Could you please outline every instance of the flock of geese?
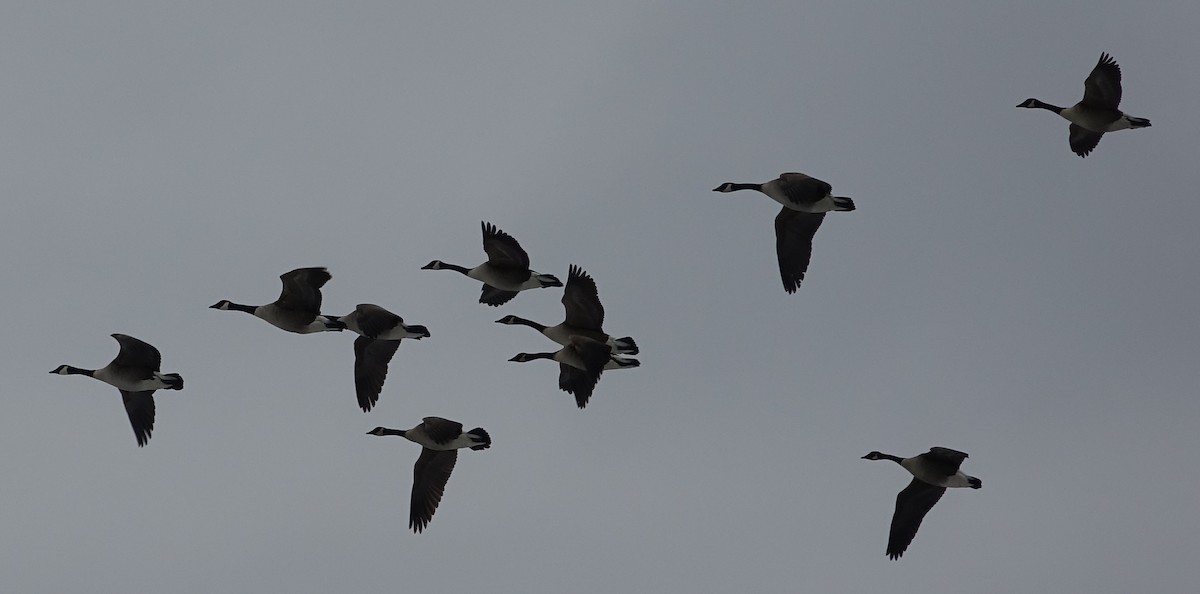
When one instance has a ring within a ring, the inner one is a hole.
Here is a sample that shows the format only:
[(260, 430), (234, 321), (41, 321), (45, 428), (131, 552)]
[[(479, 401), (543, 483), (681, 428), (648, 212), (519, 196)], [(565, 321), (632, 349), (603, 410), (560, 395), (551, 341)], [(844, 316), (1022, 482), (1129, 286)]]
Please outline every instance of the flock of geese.
[[(564, 322), (551, 326), (508, 314), (496, 323), (531, 327), (561, 347), (555, 351), (516, 354), (510, 361), (552, 360), (559, 364), (559, 388), (573, 395), (579, 408), (585, 408), (603, 371), (639, 367), (639, 349), (633, 337), (616, 338), (603, 331), (604, 311), (594, 279), (580, 267), (571, 264), (565, 286), (555, 275), (531, 271), (529, 258), (516, 239), (489, 223), (481, 223), (486, 261), (471, 268), (433, 260), (422, 269), (452, 270), (483, 284), (479, 302), (494, 307), (506, 304), (523, 290), (563, 287)], [(277, 300), (259, 307), (221, 300), (210, 308), (246, 312), (280, 329), (299, 334), (348, 330), (358, 335), (354, 343), (354, 382), (358, 406), (365, 412), (372, 411), (383, 389), (389, 364), (403, 339), (419, 340), (431, 336), (426, 326), (405, 323), (403, 318), (375, 304), (361, 304), (344, 316), (323, 315), (321, 289), (332, 277), (325, 268), (299, 268), (281, 275), (282, 290)], [(828, 211), (855, 211), (853, 199), (833, 195), (830, 183), (794, 171), (764, 183), (722, 183), (714, 192), (757, 190), (783, 205), (775, 220), (777, 261), (784, 290), (793, 294), (800, 286), (810, 263), (813, 238)], [(419, 425), (405, 431), (376, 426), (368, 435), (403, 437), (423, 447), (414, 468), (409, 527), (421, 533), (432, 519), (457, 460), (458, 449), (484, 450), (491, 446), (491, 437), (482, 427), (464, 431), (461, 423), (437, 417), (425, 417)], [(923, 519), (948, 488), (981, 488), (981, 480), (959, 470), (967, 453), (937, 446), (909, 459), (872, 450), (862, 459), (894, 461), (914, 477), (897, 497), (885, 555), (898, 560), (913, 540)], [(50, 372), (62, 375), (86, 375), (119, 389), (139, 447), (147, 445), (155, 424), (155, 390), (182, 390), (184, 381), (179, 373), (161, 373), (161, 353), (151, 344), (124, 334), (113, 334), (121, 350), (107, 366), (91, 370), (62, 364)], [(1151, 126), (1148, 119), (1130, 116), (1118, 109), (1122, 94), (1120, 67), (1104, 52), (1086, 80), (1083, 99), (1067, 109), (1030, 98), (1016, 107), (1047, 109), (1069, 121), (1069, 145), (1074, 153), (1084, 158), (1095, 149), (1104, 133)]]

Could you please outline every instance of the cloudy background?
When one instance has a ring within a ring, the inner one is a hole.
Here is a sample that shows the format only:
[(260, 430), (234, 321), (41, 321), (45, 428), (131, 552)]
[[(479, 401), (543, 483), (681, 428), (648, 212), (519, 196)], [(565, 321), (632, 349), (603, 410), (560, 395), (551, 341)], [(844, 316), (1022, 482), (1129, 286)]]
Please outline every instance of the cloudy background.
[[(1196, 181), (1198, 8), (1184, 1), (1095, 7), (1095, 3), (769, 3), (615, 2), (568, 8), (559, 3), (317, 3), (7, 2), (0, 17), (0, 148), (4, 398), (0, 408), (0, 590), (7, 592), (295, 592), (465, 590), (508, 592), (1193, 592), (1199, 580), (1196, 450), (1200, 445), (1200, 338)], [(452, 273), (419, 270), (433, 258), (470, 266), (482, 262), (481, 219), (518, 237), (538, 271), (565, 276), (573, 262), (596, 277), (611, 333), (638, 339), (643, 368), (605, 373), (586, 411), (558, 390), (553, 363), (508, 363), (513, 353), (554, 349), (533, 330), (492, 323), (507, 313), (555, 324), (563, 318), (557, 289), (528, 291), (499, 309), (477, 304), (479, 284)], [(377, 409), (365, 415), (355, 405), (350, 334), (290, 335), (243, 314), (206, 309), (220, 298), (260, 305), (278, 297), (280, 273), (302, 266), (329, 266), (324, 309), (342, 315), (361, 302), (377, 303), (431, 329), (433, 338), (401, 345)], [(794, 296), (782, 291), (774, 255), (774, 202), (756, 193), (713, 194), (721, 181), (763, 182), (789, 170), (824, 178), (860, 208), (826, 217), (804, 287)], [(427, 533), (406, 529), (415, 444), (363, 434), (378, 425), (407, 429), (429, 414), (488, 428), (495, 447), (463, 454)], [(911, 456), (937, 444), (971, 453), (963, 469), (986, 487), (947, 493), (899, 563), (883, 556), (895, 495), (910, 479), (898, 466), (858, 459), (871, 449)], [(59, 363), (99, 368), (118, 352), (110, 333), (129, 333), (161, 348), (164, 370), (183, 373), (186, 390), (160, 393), (154, 439), (139, 450), (115, 389), (90, 379), (46, 374)], [(1124, 68), (1124, 107), (1155, 127), (1109, 135), (1086, 160), (1069, 152), (1065, 120), (1013, 107), (1029, 96), (1070, 106), (1102, 50)]]

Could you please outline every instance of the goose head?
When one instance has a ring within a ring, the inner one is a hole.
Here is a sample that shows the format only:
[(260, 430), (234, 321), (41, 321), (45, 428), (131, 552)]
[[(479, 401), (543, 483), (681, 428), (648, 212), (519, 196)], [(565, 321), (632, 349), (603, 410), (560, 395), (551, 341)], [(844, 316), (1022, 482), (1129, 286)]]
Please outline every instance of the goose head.
[(439, 270), (443, 268), (444, 264), (441, 260), (433, 260), (428, 264), (422, 267), (421, 269), (435, 270)]

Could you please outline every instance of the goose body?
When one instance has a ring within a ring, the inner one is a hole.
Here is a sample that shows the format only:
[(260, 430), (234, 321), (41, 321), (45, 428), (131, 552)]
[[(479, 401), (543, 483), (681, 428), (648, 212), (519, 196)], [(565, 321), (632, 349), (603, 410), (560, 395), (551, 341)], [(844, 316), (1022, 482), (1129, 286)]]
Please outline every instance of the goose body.
[(430, 336), (428, 329), (421, 325), (406, 325), (401, 317), (379, 306), (371, 304), (359, 304), (355, 310), (339, 319), (346, 329), (359, 334), (354, 343), (355, 362), (354, 371), (356, 394), (359, 406), (368, 413), (377, 402), (388, 372), (388, 366), (403, 338), (418, 340)]
[(905, 458), (873, 451), (862, 457), (869, 460), (889, 460), (897, 463), (915, 477), (908, 486), (898, 494), (890, 530), (886, 554), (893, 560), (899, 559), (912, 541), (924, 517), (940, 499), (947, 488), (981, 488), (981, 480), (963, 473), (959, 468), (968, 455), (962, 452), (942, 447), (933, 447), (928, 452), (909, 458)]
[(1122, 97), (1121, 70), (1113, 58), (1106, 53), (1102, 53), (1098, 62), (1085, 81), (1085, 90), (1083, 99), (1071, 107), (1063, 108), (1031, 97), (1016, 107), (1045, 109), (1057, 114), (1071, 123), (1069, 127), (1069, 143), (1073, 153), (1085, 158), (1098, 144), (1104, 133), (1120, 130), (1150, 127), (1149, 119), (1127, 115), (1118, 108)]
[(414, 467), (414, 479), (410, 502), (410, 512), (409, 527), (415, 532), (420, 533), (427, 527), (438, 507), (443, 495), (445, 487), (456, 463), (458, 449), (467, 448), (474, 450), (488, 449), (491, 445), (491, 437), (482, 427), (463, 432), (461, 423), (437, 417), (425, 417), (422, 423), (409, 430), (400, 430), (377, 427), (368, 433), (369, 435), (384, 436), (390, 435), (403, 437), (422, 446), (422, 451)]
[(421, 268), (432, 270), (452, 270), (484, 283), (479, 302), (492, 306), (498, 306), (508, 302), (521, 291), (535, 288), (556, 287), (564, 286), (558, 278), (549, 274), (540, 274), (529, 269), (529, 257), (516, 239), (489, 223), (482, 222), (483, 246), (489, 260), (472, 268), (446, 263), (440, 260), (435, 260)]
[(640, 350), (632, 337), (614, 338), (603, 331), (604, 309), (598, 297), (598, 293), (594, 279), (579, 267), (571, 264), (562, 299), (565, 311), (565, 321), (554, 326), (548, 326), (512, 315), (506, 316), (496, 322), (511, 325), (524, 325), (535, 329), (554, 342), (564, 346), (568, 346), (571, 336), (580, 335), (609, 345), (614, 353), (636, 355)]
[(120, 392), (139, 447), (146, 445), (150, 439), (155, 419), (155, 404), (152, 392), (161, 389), (182, 390), (184, 380), (178, 373), (160, 373), (161, 354), (158, 349), (147, 343), (124, 334), (112, 334), (121, 347), (118, 355), (105, 367), (93, 370), (61, 365), (49, 373), (63, 375), (87, 375), (117, 388)]
[(560, 389), (574, 395), (579, 409), (585, 408), (603, 369), (638, 366), (637, 360), (612, 357), (612, 348), (605, 343), (579, 335), (572, 335), (566, 346), (555, 352), (519, 353), (509, 360), (516, 362), (525, 362), (541, 359), (546, 359), (558, 362), (560, 371), (559, 382)]
[(725, 182), (713, 190), (724, 193), (745, 190), (757, 190), (784, 206), (775, 219), (777, 261), (782, 281), (786, 292), (793, 293), (798, 289), (805, 276), (811, 257), (813, 237), (822, 224), (826, 211), (852, 211), (856, 209), (854, 202), (849, 197), (833, 197), (831, 184), (801, 173), (782, 173), (777, 179), (762, 184)]
[(280, 296), (275, 302), (259, 306), (242, 305), (224, 299), (209, 307), (215, 309), (241, 311), (255, 316), (283, 330), (295, 333), (304, 334), (327, 331), (340, 331), (345, 327), (335, 318), (321, 314), (322, 295), (320, 289), (332, 278), (326, 268), (317, 267), (295, 269), (280, 276), (283, 286)]

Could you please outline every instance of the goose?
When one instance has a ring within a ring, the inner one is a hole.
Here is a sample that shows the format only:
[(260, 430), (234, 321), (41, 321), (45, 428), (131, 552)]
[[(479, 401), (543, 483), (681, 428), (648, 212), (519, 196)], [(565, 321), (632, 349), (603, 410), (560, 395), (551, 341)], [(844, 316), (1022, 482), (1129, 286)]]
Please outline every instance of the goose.
[(319, 310), (322, 302), (321, 287), (332, 278), (330, 274), (324, 267), (300, 268), (280, 275), (283, 286), (280, 296), (274, 303), (258, 306), (242, 305), (223, 299), (209, 308), (241, 311), (255, 316), (285, 331), (302, 334), (327, 331), (341, 331), (345, 326), (334, 317), (321, 315)]
[(874, 450), (861, 458), (869, 460), (889, 460), (899, 464), (914, 476), (910, 484), (898, 494), (890, 531), (886, 554), (892, 560), (899, 559), (912, 541), (924, 517), (940, 499), (947, 488), (958, 487), (981, 488), (981, 479), (963, 474), (959, 469), (962, 462), (969, 456), (965, 453), (942, 447), (933, 447), (927, 452), (907, 459)]
[(516, 239), (487, 222), (482, 222), (483, 248), (488, 257), (488, 261), (473, 268), (469, 268), (434, 260), (421, 269), (438, 270), (453, 270), (484, 283), (479, 302), (492, 306), (498, 306), (508, 302), (520, 291), (535, 288), (558, 287), (564, 286), (558, 278), (550, 274), (540, 274), (529, 269), (529, 258)]
[(1022, 108), (1037, 108), (1052, 111), (1070, 122), (1069, 131), (1069, 143), (1072, 151), (1080, 157), (1086, 157), (1098, 144), (1104, 133), (1120, 130), (1151, 127), (1149, 119), (1127, 115), (1118, 109), (1122, 94), (1120, 67), (1110, 55), (1102, 53), (1098, 62), (1086, 79), (1083, 99), (1072, 107), (1064, 108), (1049, 104), (1031, 97), (1015, 107)]
[(590, 275), (579, 267), (571, 264), (562, 300), (565, 310), (565, 321), (555, 326), (548, 326), (513, 315), (506, 316), (495, 322), (510, 325), (524, 325), (533, 328), (561, 346), (566, 346), (571, 335), (581, 335), (608, 344), (615, 353), (635, 355), (640, 351), (632, 337), (614, 338), (605, 333), (602, 329), (604, 318), (604, 309), (599, 299), (595, 281)]
[(560, 389), (574, 395), (579, 409), (585, 408), (602, 371), (610, 368), (635, 367), (639, 365), (638, 360), (612, 357), (612, 348), (605, 343), (580, 335), (571, 335), (567, 345), (555, 352), (519, 353), (509, 360), (515, 362), (525, 362), (541, 359), (558, 361), (560, 370), (559, 383)]
[(155, 419), (155, 404), (152, 393), (159, 389), (182, 390), (183, 378), (177, 373), (160, 373), (161, 354), (158, 349), (148, 343), (124, 334), (111, 334), (118, 341), (120, 348), (118, 355), (105, 367), (93, 370), (61, 365), (49, 373), (63, 375), (86, 375), (117, 388), (120, 392), (139, 447), (144, 447), (150, 439)]
[(409, 526), (415, 533), (420, 533), (427, 527), (438, 507), (448, 480), (456, 463), (458, 449), (467, 448), (474, 450), (488, 449), (491, 445), (491, 437), (482, 427), (463, 432), (461, 423), (437, 417), (425, 417), (420, 425), (408, 430), (401, 430), (377, 427), (366, 434), (380, 436), (401, 436), (424, 447), (414, 467), (414, 480), (411, 496)]
[(760, 184), (748, 183), (723, 183), (713, 191), (726, 193), (742, 190), (756, 190), (765, 194), (784, 206), (775, 219), (777, 258), (781, 277), (785, 291), (790, 294), (796, 292), (805, 276), (810, 261), (813, 238), (828, 211), (852, 211), (856, 208), (852, 198), (831, 196), (831, 184), (801, 173), (782, 173), (777, 179)]
[(406, 325), (401, 317), (379, 306), (372, 304), (359, 304), (353, 312), (338, 319), (347, 329), (360, 335), (354, 342), (355, 363), (354, 370), (356, 394), (360, 408), (368, 413), (377, 402), (388, 371), (388, 365), (397, 350), (402, 339), (407, 338), (418, 340), (430, 336), (428, 329), (421, 325)]

